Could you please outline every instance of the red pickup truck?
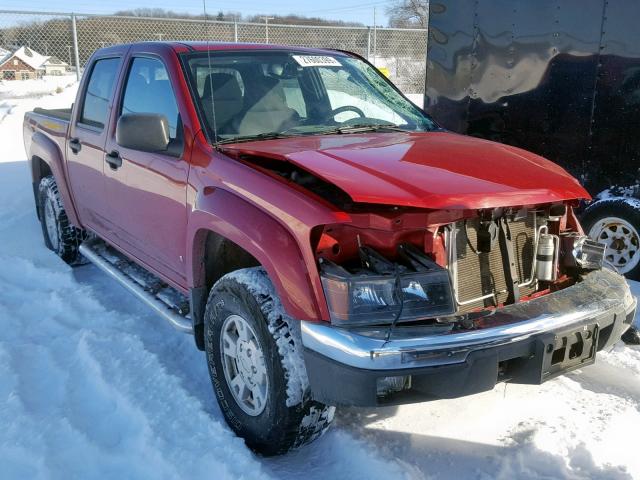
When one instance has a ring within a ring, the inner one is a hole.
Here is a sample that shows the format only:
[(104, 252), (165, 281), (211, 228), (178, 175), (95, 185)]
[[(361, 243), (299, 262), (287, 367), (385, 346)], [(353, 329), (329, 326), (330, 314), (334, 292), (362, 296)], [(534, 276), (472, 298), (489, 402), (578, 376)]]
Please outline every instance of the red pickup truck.
[(588, 195), (576, 180), (555, 164), (523, 150), (445, 131), (400, 93), (385, 77), (358, 55), (341, 51), (258, 45), (157, 42), (116, 46), (99, 50), (90, 59), (73, 106), (68, 110), (36, 110), (25, 115), (24, 138), (32, 173), (35, 202), (46, 245), (70, 264), (95, 263), (177, 328), (193, 335), (198, 348), (205, 351), (214, 391), (226, 420), (251, 448), (264, 454), (278, 454), (317, 438), (331, 422), (336, 405), (386, 405), (460, 396), (488, 390), (501, 380), (534, 384), (594, 362), (597, 351), (616, 343), (634, 319), (636, 303), (624, 278), (605, 265), (602, 246), (586, 238), (572, 210)]

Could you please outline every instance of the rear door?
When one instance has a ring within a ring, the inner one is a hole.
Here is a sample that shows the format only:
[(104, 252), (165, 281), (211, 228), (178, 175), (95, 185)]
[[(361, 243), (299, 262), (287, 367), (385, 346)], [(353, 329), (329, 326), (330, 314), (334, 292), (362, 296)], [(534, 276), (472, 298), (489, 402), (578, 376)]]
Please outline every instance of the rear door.
[(105, 237), (109, 237), (108, 205), (103, 174), (105, 153), (104, 149), (114, 89), (120, 69), (122, 56), (117, 53), (94, 59), (85, 75), (89, 77), (82, 85), (75, 111), (70, 127), (66, 150), (70, 182), (81, 223)]
[[(114, 110), (116, 114), (106, 144), (106, 152), (109, 158), (118, 158), (119, 166), (109, 162), (105, 167), (105, 186), (117, 243), (125, 250), (171, 281), (180, 285), (184, 284), (185, 275), (186, 209), (186, 185), (189, 169), (187, 148), (185, 146), (182, 119), (177, 104), (174, 83), (162, 57), (154, 54), (141, 53), (131, 55), (127, 61), (127, 72), (120, 89), (119, 104)], [(169, 124), (171, 141), (167, 151), (153, 153), (134, 150), (120, 146), (116, 141), (117, 118), (126, 113), (152, 113), (165, 115)]]

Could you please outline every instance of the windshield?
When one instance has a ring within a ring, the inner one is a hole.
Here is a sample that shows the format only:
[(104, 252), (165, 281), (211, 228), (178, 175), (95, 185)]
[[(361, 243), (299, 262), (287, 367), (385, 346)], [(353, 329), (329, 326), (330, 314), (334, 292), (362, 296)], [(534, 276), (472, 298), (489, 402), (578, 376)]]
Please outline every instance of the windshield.
[(329, 55), (312, 55), (302, 52), (289, 51), (235, 52), (211, 51), (209, 57), (206, 52), (187, 56), (188, 71), (197, 102), (200, 107), (211, 138), (218, 142), (230, 142), (260, 138), (276, 138), (287, 136), (358, 132), (364, 130), (395, 131), (430, 131), (438, 127), (417, 107), (398, 93), (375, 68), (360, 59), (337, 53)]

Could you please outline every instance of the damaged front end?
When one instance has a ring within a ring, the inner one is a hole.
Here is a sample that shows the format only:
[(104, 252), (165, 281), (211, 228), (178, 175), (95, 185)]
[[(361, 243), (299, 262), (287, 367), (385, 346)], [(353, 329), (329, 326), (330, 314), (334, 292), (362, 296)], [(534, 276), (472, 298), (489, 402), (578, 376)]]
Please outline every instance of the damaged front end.
[(499, 208), (475, 211), (429, 211), (389, 209), (375, 213), (351, 213), (351, 223), (319, 227), (311, 237), (332, 322), (301, 322), (306, 359), (313, 393), (320, 400), (353, 405), (374, 405), (465, 395), (492, 388), (501, 379), (537, 384), (561, 373), (593, 363), (596, 351), (615, 343), (633, 320), (636, 303), (623, 277), (603, 266), (603, 247), (584, 236), (569, 204), (557, 203), (521, 208)]
[(324, 290), (333, 324), (344, 327), (412, 322), (454, 324), (463, 329), (473, 325), (467, 321), (475, 313), (520, 302), (564, 288), (578, 281), (581, 274), (602, 268), (605, 248), (583, 235), (571, 209), (564, 204), (552, 204), (528, 208), (504, 208), (475, 211), (424, 212), (393, 210), (382, 213), (352, 214), (353, 224), (327, 226), (317, 235), (315, 249)]

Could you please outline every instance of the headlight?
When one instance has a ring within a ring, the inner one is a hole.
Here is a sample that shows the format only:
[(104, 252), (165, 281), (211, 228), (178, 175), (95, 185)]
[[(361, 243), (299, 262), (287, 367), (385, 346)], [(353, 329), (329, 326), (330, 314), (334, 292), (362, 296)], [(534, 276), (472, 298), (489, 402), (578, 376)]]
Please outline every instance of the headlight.
[(399, 275), (400, 284), (398, 289), (396, 276), (383, 275), (351, 274), (342, 268), (334, 266), (336, 268), (326, 268), (320, 273), (332, 323), (339, 325), (387, 324), (393, 322), (401, 308), (403, 309), (398, 321), (415, 320), (450, 315), (455, 311), (452, 298), (449, 276), (446, 270), (439, 268), (428, 272), (404, 273)]

